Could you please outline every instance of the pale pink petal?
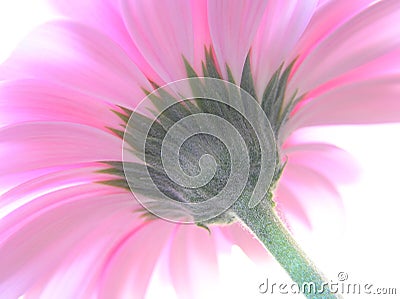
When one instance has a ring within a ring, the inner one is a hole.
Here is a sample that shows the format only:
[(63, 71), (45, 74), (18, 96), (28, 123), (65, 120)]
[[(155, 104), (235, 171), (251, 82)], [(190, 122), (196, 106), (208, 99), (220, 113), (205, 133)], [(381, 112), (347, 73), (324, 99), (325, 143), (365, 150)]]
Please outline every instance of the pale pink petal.
[(395, 75), (400, 73), (400, 63), (395, 63), (400, 55), (400, 48), (397, 49), (386, 54), (373, 60), (372, 61), (354, 69), (320, 86), (312, 91), (308, 93), (302, 102), (307, 102), (307, 101), (335, 88), (339, 88), (344, 85), (357, 82), (374, 79), (378, 79), (382, 77), (386, 77), (391, 75)]
[(326, 178), (333, 183), (338, 184), (354, 182), (358, 178), (360, 169), (356, 162), (354, 157), (342, 149), (330, 144), (314, 142), (307, 142), (305, 136), (299, 143), (293, 142), (293, 137), (289, 138), (292, 142), (289, 146), (286, 144), (282, 152), (283, 156), (287, 159), (288, 164), (302, 166), (313, 170), (319, 173), (321, 176)]
[[(136, 220), (130, 211), (109, 216), (84, 238), (75, 245), (51, 277), (50, 281), (43, 285), (40, 298), (78, 298), (87, 299), (92, 293), (95, 298), (144, 298), (155, 265), (163, 248), (165, 242), (169, 237), (170, 231), (166, 229), (162, 222), (143, 222)], [(155, 239), (150, 244), (149, 240), (150, 236)], [(60, 288), (66, 291), (60, 294)], [(84, 252), (82, 248), (87, 248)]]
[(354, 17), (332, 33), (325, 39), (306, 57), (293, 77), (292, 86), (294, 88), (298, 87), (301, 93), (308, 91), (354, 68), (364, 64), (397, 48), (400, 47), (400, 27), (396, 25), (400, 17), (400, 2), (396, 0), (388, 0), (375, 3)]
[(296, 219), (306, 226), (307, 228), (312, 229), (312, 226), (309, 217), (311, 216), (307, 213), (307, 209), (301, 200), (301, 197), (298, 196), (288, 188), (285, 185), (284, 181), (281, 181), (276, 191), (275, 200), (277, 204), (277, 209), (284, 218), (285, 224), (290, 228), (293, 219)]
[(149, 65), (137, 48), (131, 38), (123, 20), (120, 4), (120, 1), (110, 0), (104, 0), (100, 1), (96, 0), (72, 0), (68, 1), (58, 0), (50, 0), (49, 2), (62, 14), (75, 21), (92, 27), (106, 35), (120, 46), (128, 54), (130, 59), (140, 68), (143, 73), (154, 81), (159, 81), (158, 76)]
[(252, 47), (251, 64), (253, 72), (256, 90), (259, 97), (261, 96), (266, 86), (272, 75), (284, 61), (287, 65), (292, 61), (288, 61), (288, 57), (300, 37), (307, 26), (315, 10), (317, 4), (317, 0), (300, 0), (292, 1), (270, 0), (267, 6)]
[(309, 25), (296, 46), (296, 50), (291, 57), (292, 59), (298, 57), (297, 62), (298, 66), (316, 46), (333, 32), (347, 21), (376, 1), (374, 0), (354, 0), (350, 1), (346, 0), (326, 0), (324, 1), (319, 1), (317, 9), (311, 19)]
[(158, 219), (157, 221), (145, 222), (141, 226), (131, 227), (130, 231), (120, 235), (119, 239), (108, 246), (107, 255), (102, 259), (101, 266), (101, 276), (97, 282), (98, 286), (98, 298), (143, 298), (146, 291), (155, 266), (165, 245), (170, 237), (175, 225)]
[(0, 83), (0, 126), (4, 126), (20, 122), (47, 121), (54, 121), (78, 123), (109, 131), (106, 127), (118, 128), (122, 121), (110, 110), (118, 108), (108, 103), (81, 93), (61, 86), (35, 79), (28, 79), (26, 80), (4, 81)]
[[(285, 157), (287, 163), (277, 189), (276, 196), (277, 207), (284, 217), (289, 226), (291, 227), (295, 218), (309, 228), (319, 222), (315, 220), (310, 208), (317, 200), (322, 207), (326, 202), (326, 206), (333, 206), (337, 211), (341, 205), (340, 196), (336, 188), (339, 184), (343, 184), (352, 182), (358, 177), (359, 169), (352, 156), (343, 150), (332, 145), (313, 141), (308, 141), (310, 138), (300, 132), (296, 132), (284, 143), (282, 155)], [(320, 199), (316, 195), (322, 196)]]
[(209, 36), (206, 13), (206, 1), (202, 0), (166, 0), (162, 1), (152, 0), (125, 0), (121, 1), (123, 17), (132, 39), (148, 62), (158, 73), (165, 82), (186, 78), (187, 74), (184, 63), (183, 56), (200, 73), (205, 48), (209, 43)]
[(28, 37), (18, 48), (6, 63), (0, 67), (0, 78), (6, 79), (23, 78), (38, 78), (73, 89), (102, 100), (132, 108), (143, 99), (145, 95), (140, 87), (150, 88), (149, 84), (144, 76), (121, 48), (110, 39), (96, 31), (82, 25), (66, 21), (58, 21), (41, 26)]
[(121, 160), (122, 152), (122, 148), (121, 141), (118, 137), (95, 128), (77, 124), (61, 123), (24, 123), (17, 125), (7, 127), (0, 130), (0, 156), (9, 158), (3, 160), (0, 175), (5, 176), (15, 173), (22, 173), (26, 171), (37, 170), (43, 168), (90, 162), (114, 160)]
[(196, 226), (190, 225), (180, 225), (174, 236), (170, 251), (170, 258), (169, 267), (172, 283), (177, 292), (178, 298), (203, 298), (211, 296), (210, 292), (207, 293), (207, 286), (218, 284), (218, 264), (216, 248), (216, 244), (212, 234), (209, 233), (206, 229), (202, 229)]
[[(141, 222), (137, 221), (133, 211), (141, 207), (134, 199), (131, 194), (121, 189), (93, 183), (100, 180), (110, 179), (109, 175), (101, 174), (94, 172), (100, 169), (100, 165), (93, 164), (88, 166), (80, 165), (75, 169), (62, 171), (34, 179), (21, 185), (2, 196), (0, 213), (6, 222), (0, 236), (0, 241), (8, 240), (28, 226), (48, 213), (53, 213), (58, 208), (62, 209), (76, 200), (84, 202), (89, 201), (91, 205), (90, 210), (85, 210), (89, 215), (78, 220), (74, 228), (75, 221), (68, 224), (72, 234), (82, 226), (86, 227), (86, 223), (80, 223), (86, 221), (90, 222), (93, 214), (98, 216), (96, 226), (92, 226), (80, 239), (71, 244), (68, 250), (57, 263), (50, 268), (30, 286), (26, 298), (89, 298), (85, 293), (95, 291), (100, 274), (100, 259), (104, 258), (110, 245), (113, 240), (117, 241), (120, 234)], [(113, 207), (106, 206), (106, 214), (97, 215), (102, 209), (103, 197), (108, 194), (113, 196), (108, 203), (120, 208), (116, 213)], [(60, 249), (49, 240), (48, 245), (43, 246), (43, 250), (56, 250)], [(35, 239), (31, 241), (31, 246), (38, 246)], [(63, 285), (64, 292), (59, 294), (60, 285)], [(34, 235), (40, 235), (41, 231), (46, 235), (46, 230), (41, 230)], [(11, 207), (14, 211), (6, 213)], [(30, 276), (28, 272), (21, 274)], [(96, 198), (98, 202), (90, 200)], [(76, 195), (83, 194), (82, 198)], [(69, 213), (66, 208), (64, 212)], [(29, 268), (25, 271), (33, 270)]]
[(325, 125), (344, 124), (356, 124), (371, 123), (394, 122), (400, 121), (400, 86), (399, 84), (400, 76), (396, 75), (374, 80), (369, 80), (347, 85), (332, 90), (318, 97), (307, 102), (301, 107), (298, 110), (288, 122), (285, 131), (290, 132), (301, 127)]
[(318, 6), (319, 8), (323, 6), (332, 1), (333, 0), (318, 0)]
[[(292, 216), (302, 217), (307, 215), (307, 219), (302, 219), (304, 224), (311, 226), (315, 229), (317, 225), (324, 223), (327, 219), (331, 220), (335, 219), (338, 223), (343, 216), (343, 204), (339, 193), (335, 184), (322, 174), (315, 170), (301, 165), (290, 163), (290, 157), (282, 175), (278, 188), (281, 184), (287, 191), (281, 194), (281, 198), (277, 197), (278, 207), (282, 201), (282, 209), (286, 209), (285, 211), (292, 213)], [(300, 211), (295, 212), (294, 209), (297, 205), (296, 201), (302, 205), (304, 213)], [(290, 225), (292, 220), (288, 216), (286, 219)]]
[(71, 169), (75, 168), (80, 166), (80, 164), (73, 164), (71, 165), (66, 165), (56, 166), (34, 169), (28, 171), (11, 173), (7, 174), (3, 174), (0, 183), (0, 194), (4, 194), (13, 188), (23, 183), (48, 174), (55, 172)]
[(212, 41), (218, 62), (223, 73), (223, 77), (227, 79), (226, 65), (228, 65), (232, 73), (234, 79), (236, 83), (240, 83), (242, 71), (244, 64), (254, 38), (258, 29), (268, 1), (264, 0), (254, 0), (250, 1), (240, 0), (221, 0), (217, 1), (208, 1), (208, 16)]
[(252, 233), (251, 233), (239, 223), (236, 223), (228, 226), (220, 227), (220, 229), (228, 240), (242, 249), (245, 254), (257, 264), (262, 264), (270, 260), (270, 256), (263, 245), (254, 237)]
[[(0, 270), (0, 297), (5, 298), (17, 298), (38, 283), (49, 277), (57, 268), (71, 249), (90, 232), (95, 230), (98, 225), (104, 221), (108, 221), (108, 226), (117, 223), (124, 228), (122, 223), (117, 221), (122, 217), (114, 217), (112, 222), (109, 217), (118, 213), (126, 213), (131, 205), (132, 209), (136, 205), (125, 193), (115, 189), (117, 193), (110, 194), (110, 188), (101, 188), (91, 185), (85, 185), (77, 187), (69, 188), (48, 194), (33, 201), (0, 220), (1, 234), (0, 258), (2, 266)], [(107, 238), (114, 236), (106, 233), (102, 237)], [(56, 297), (61, 298), (63, 292), (59, 292)], [(8, 236), (5, 241), (4, 236)]]
[[(43, 195), (70, 187), (83, 185), (108, 180), (116, 178), (110, 175), (97, 172), (106, 167), (104, 164), (98, 163), (86, 163), (82, 164), (69, 165), (60, 170), (53, 170), (52, 172), (37, 176), (30, 180), (21, 180), (18, 185), (1, 195), (0, 199), (0, 218), (29, 203), (36, 198)], [(103, 190), (105, 185), (95, 185), (99, 190)]]

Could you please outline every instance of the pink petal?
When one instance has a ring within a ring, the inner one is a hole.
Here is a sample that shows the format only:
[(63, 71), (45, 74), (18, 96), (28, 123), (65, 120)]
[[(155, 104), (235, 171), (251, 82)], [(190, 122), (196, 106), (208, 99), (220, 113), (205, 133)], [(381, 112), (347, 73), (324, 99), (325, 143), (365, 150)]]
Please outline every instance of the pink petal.
[(312, 92), (308, 93), (303, 102), (307, 102), (307, 101), (335, 88), (352, 83), (364, 81), (366, 80), (377, 79), (381, 77), (386, 77), (391, 75), (395, 75), (400, 73), (400, 63), (394, 63), (398, 58), (400, 54), (400, 48), (399, 48), (374, 60), (344, 74), (332, 80), (331, 80), (315, 89)]
[(240, 82), (243, 67), (251, 45), (256, 34), (266, 7), (268, 1), (260, 0), (245, 1), (243, 0), (221, 0), (217, 1), (208, 1), (208, 16), (210, 27), (211, 36), (217, 59), (223, 74), (224, 78), (227, 78), (226, 65), (228, 65), (231, 71), (236, 83)]
[(95, 28), (119, 45), (128, 55), (131, 60), (137, 65), (146, 76), (152, 78), (154, 82), (158, 80), (158, 75), (154, 72), (140, 53), (136, 46), (133, 42), (125, 25), (123, 20), (119, 1), (109, 0), (102, 1), (92, 0), (87, 0), (83, 1), (79, 0), (71, 0), (67, 2), (62, 0), (50, 0), (49, 2), (62, 14), (71, 19), (79, 23), (84, 24), (90, 27)]
[[(341, 149), (329, 144), (319, 143), (309, 140), (310, 138), (303, 133), (297, 131), (284, 143), (282, 155), (286, 157), (287, 163), (277, 189), (276, 198), (277, 206), (278, 210), (282, 211), (286, 221), (290, 227), (296, 226), (295, 218), (309, 228), (317, 224), (313, 213), (321, 213), (324, 209), (323, 204), (331, 206), (338, 211), (341, 205), (340, 196), (336, 189), (339, 184), (348, 183), (354, 181), (358, 177), (359, 169), (354, 160), (348, 153)], [(312, 207), (317, 200), (322, 208), (319, 212)]]
[(330, 2), (332, 1), (330, 0), (319, 0), (318, 3), (318, 7), (321, 7), (325, 5)]
[(121, 140), (117, 137), (103, 131), (94, 128), (76, 124), (60, 123), (24, 123), (17, 125), (6, 127), (0, 130), (0, 155), (8, 158), (2, 162), (0, 174), (6, 177), (11, 174), (16, 173), (20, 174), (26, 171), (42, 169), (42, 168), (75, 164), (79, 163), (115, 160), (121, 160), (122, 150)]
[(386, 122), (396, 122), (400, 120), (400, 104), (399, 100), (400, 96), (399, 75), (388, 76), (379, 79), (360, 82), (334, 89), (308, 102), (301, 107), (287, 123), (286, 131), (290, 132), (301, 127), (324, 125), (345, 124), (381, 123)]
[[(115, 178), (110, 175), (96, 172), (106, 166), (98, 163), (86, 163), (88, 164), (72, 165), (61, 170), (55, 171), (36, 177), (33, 179), (26, 181), (21, 180), (18, 185), (1, 195), (0, 208), (0, 218), (29, 203), (37, 197), (63, 189), (87, 184), (93, 182), (103, 181)], [(104, 185), (97, 184), (96, 186), (99, 190), (103, 190)]]
[(373, 3), (376, 0), (355, 0), (351, 1), (345, 0), (336, 0), (334, 1), (328, 0), (319, 1), (317, 9), (312, 18), (309, 25), (299, 41), (292, 59), (298, 57), (298, 65), (302, 62), (317, 45), (343, 24)]
[[(108, 263), (110, 256), (114, 259), (125, 258), (119, 254), (123, 251), (114, 252), (114, 247), (123, 242), (126, 235), (131, 235), (131, 238), (136, 238), (136, 234), (143, 230), (144, 224), (139, 220), (127, 209), (127, 210), (105, 216), (104, 220), (99, 222), (96, 228), (89, 232), (87, 235), (77, 242), (65, 256), (55, 271), (32, 288), (26, 298), (55, 298), (109, 298), (109, 294), (103, 289), (110, 284), (118, 279), (120, 285), (127, 278), (123, 272), (115, 273), (113, 277), (105, 282), (102, 281), (105, 274), (105, 267)], [(142, 298), (143, 295), (138, 288), (125, 295), (128, 298)], [(136, 265), (134, 261), (130, 261), (125, 260), (124, 266), (135, 269)], [(137, 283), (141, 283), (146, 279), (144, 271), (139, 281), (134, 281), (134, 285), (140, 287)], [(121, 293), (122, 289), (115, 286), (112, 290), (113, 294)], [(139, 238), (134, 240), (144, 243)], [(117, 298), (126, 298), (122, 295)], [(59, 290), (63, 290), (62, 294)]]
[[(85, 185), (57, 191), (41, 197), (0, 220), (1, 234), (1, 239), (8, 235), (7, 239), (2, 241), (0, 249), (1, 268), (0, 273), (0, 297), (5, 298), (17, 298), (35, 285), (49, 278), (72, 249), (93, 230), (105, 220), (110, 227), (114, 223), (121, 227), (125, 227), (118, 219), (125, 220), (120, 213), (126, 213), (134, 203), (125, 193), (117, 195), (122, 192), (116, 189), (118, 193), (110, 194), (110, 188), (102, 188), (92, 185)], [(103, 233), (103, 238), (109, 238), (115, 236), (115, 229), (113, 234)], [(80, 248), (81, 253), (85, 254), (87, 248)], [(62, 298), (62, 293), (59, 288), (58, 298)], [(109, 195), (104, 195), (104, 191)]]
[(118, 242), (113, 242), (111, 250), (108, 251), (108, 256), (104, 260), (101, 279), (98, 282), (99, 291), (98, 298), (143, 298), (146, 291), (155, 266), (166, 243), (170, 237), (175, 225), (161, 220), (147, 223), (143, 226), (130, 231), (121, 237)]
[(122, 49), (111, 40), (97, 31), (85, 26), (67, 21), (58, 21), (41, 26), (26, 39), (6, 63), (0, 67), (0, 77), (5, 79), (24, 78), (38, 78), (76, 90), (96, 98), (112, 103), (120, 104), (132, 108), (145, 97), (141, 87), (150, 88), (144, 76), (138, 69)]
[[(301, 219), (306, 214), (309, 220), (303, 219), (303, 224), (310, 225), (315, 229), (317, 225), (320, 226), (328, 219), (334, 219), (339, 222), (341, 217), (343, 217), (343, 206), (340, 195), (335, 184), (322, 174), (317, 171), (307, 167), (290, 163), (290, 158), (281, 177), (280, 184), (287, 188), (286, 192), (278, 191), (278, 195), (281, 192), (282, 209), (286, 209), (286, 211), (290, 211), (295, 215)], [(293, 207), (301, 203), (304, 213), (300, 211), (295, 212)], [(277, 198), (278, 206), (280, 205), (279, 197)], [(321, 216), (328, 214), (332, 217)], [(289, 217), (286, 219), (291, 223)]]
[(111, 127), (118, 128), (121, 121), (111, 110), (117, 108), (98, 99), (94, 99), (82, 93), (47, 82), (36, 80), (28, 79), (24, 80), (6, 81), (1, 83), (0, 94), (0, 126), (10, 125), (15, 123), (37, 121), (48, 121), (71, 122), (95, 127), (110, 132), (106, 127)]
[(125, 0), (121, 3), (124, 20), (134, 42), (142, 54), (165, 82), (168, 82), (188, 77), (184, 66), (183, 55), (187, 60), (194, 67), (200, 75), (201, 67), (201, 60), (203, 60), (205, 47), (209, 45), (209, 37), (206, 13), (206, 2), (202, 0), (167, 0), (163, 1), (151, 0)]
[(275, 200), (277, 204), (277, 210), (281, 212), (284, 217), (285, 224), (290, 228), (292, 224), (294, 218), (298, 220), (308, 228), (311, 229), (312, 225), (309, 218), (310, 216), (305, 205), (301, 202), (301, 197), (298, 196), (288, 188), (286, 187), (284, 182), (281, 182), (278, 187), (276, 194)]
[(359, 174), (359, 167), (356, 163), (354, 157), (342, 149), (330, 144), (313, 142), (307, 142), (304, 139), (303, 142), (291, 144), (283, 149), (283, 155), (286, 157), (288, 164), (302, 166), (313, 170), (321, 174), (321, 176), (326, 178), (330, 181), (337, 184), (342, 183), (350, 183), (357, 179)]
[(268, 82), (273, 74), (283, 62), (292, 63), (286, 59), (292, 51), (298, 40), (307, 26), (315, 10), (317, 4), (317, 0), (302, 0), (292, 1), (270, 0), (267, 6), (252, 47), (251, 63), (253, 71), (256, 89), (260, 98)]
[(396, 0), (389, 0), (375, 3), (353, 18), (344, 24), (325, 39), (306, 57), (293, 77), (292, 86), (300, 88), (300, 93), (311, 90), (316, 87), (350, 70), (366, 63), (395, 49), (400, 46), (400, 27), (395, 25), (400, 17), (400, 2)]
[(270, 260), (270, 255), (261, 243), (246, 229), (239, 223), (236, 223), (228, 226), (220, 227), (220, 229), (228, 240), (229, 240), (234, 244), (239, 246), (247, 256), (251, 259), (257, 264), (263, 264)]
[(193, 225), (180, 225), (174, 237), (170, 252), (170, 262), (169, 266), (172, 282), (177, 292), (178, 298), (205, 298), (211, 295), (207, 290), (207, 286), (212, 286), (218, 284), (218, 265), (216, 248), (216, 244), (212, 234), (205, 230)]

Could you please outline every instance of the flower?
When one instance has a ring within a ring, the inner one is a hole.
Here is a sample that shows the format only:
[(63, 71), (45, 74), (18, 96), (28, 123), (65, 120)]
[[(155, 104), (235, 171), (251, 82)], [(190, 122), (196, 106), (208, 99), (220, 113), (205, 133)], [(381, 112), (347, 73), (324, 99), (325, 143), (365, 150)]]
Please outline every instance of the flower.
[(303, 0), (292, 1), (186, 0), (155, 1), (151, 0), (54, 1), (64, 18), (44, 25), (33, 32), (1, 67), (0, 108), (2, 169), (0, 212), (0, 294), (2, 298), (16, 298), (24, 294), (28, 298), (143, 298), (155, 265), (162, 264), (180, 298), (196, 298), (205, 284), (215, 282), (218, 270), (218, 252), (228, 250), (231, 244), (238, 244), (251, 258), (265, 260), (267, 255), (263, 247), (237, 223), (226, 226), (209, 226), (210, 234), (202, 228), (142, 217), (141, 206), (127, 190), (98, 182), (113, 181), (115, 174), (104, 171), (109, 168), (103, 161), (121, 161), (122, 140), (118, 135), (123, 119), (145, 96), (144, 89), (151, 91), (154, 87), (188, 77), (188, 66), (198, 74), (204, 74), (203, 63), (212, 62), (206, 70), (209, 76), (212, 68), (224, 79), (240, 83), (247, 65), (254, 84), (254, 96), (260, 100), (269, 83), (287, 78), (282, 88), (287, 92), (280, 98), (288, 108), (292, 94), (300, 95), (287, 121), (277, 128), (282, 154), (287, 162), (276, 192), (277, 206), (289, 224), (295, 217), (310, 226), (314, 225), (311, 210), (314, 204), (326, 197), (324, 205), (336, 206), (337, 201), (327, 202), (328, 198), (337, 198), (336, 185), (351, 178), (347, 170), (349, 162), (346, 154), (334, 146), (307, 139), (301, 128), (312, 126), (398, 121), (400, 30), (396, 23), (400, 16), (400, 3), (396, 0), (323, 1)]

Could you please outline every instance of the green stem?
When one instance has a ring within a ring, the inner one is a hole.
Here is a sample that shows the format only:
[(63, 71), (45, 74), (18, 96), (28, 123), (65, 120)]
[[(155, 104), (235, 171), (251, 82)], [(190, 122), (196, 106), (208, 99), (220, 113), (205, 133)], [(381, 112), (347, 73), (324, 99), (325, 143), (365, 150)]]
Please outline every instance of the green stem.
[[(244, 203), (236, 205), (233, 208), (239, 218), (248, 228), (265, 246), (287, 272), (307, 298), (321, 298), (326, 299), (341, 298), (330, 292), (327, 281), (315, 266), (299, 247), (276, 213), (271, 203), (263, 201), (254, 208), (244, 207)], [(309, 284), (315, 286), (314, 290), (310, 289)]]

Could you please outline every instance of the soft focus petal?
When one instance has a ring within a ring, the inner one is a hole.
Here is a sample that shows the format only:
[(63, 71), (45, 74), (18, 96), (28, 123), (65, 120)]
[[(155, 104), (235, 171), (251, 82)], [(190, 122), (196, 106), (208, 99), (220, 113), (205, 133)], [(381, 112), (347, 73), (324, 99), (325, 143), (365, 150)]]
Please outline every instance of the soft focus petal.
[(141, 87), (150, 88), (144, 76), (121, 48), (105, 36), (88, 27), (67, 21), (59, 21), (44, 25), (31, 34), (18, 48), (7, 62), (0, 67), (0, 78), (8, 79), (19, 78), (38, 78), (70, 88), (100, 99), (129, 107), (133, 107), (145, 97)]
[(291, 139), (292, 143), (283, 150), (283, 155), (286, 157), (288, 165), (296, 165), (305, 167), (313, 170), (319, 173), (333, 183), (350, 183), (357, 179), (359, 173), (359, 169), (354, 160), (354, 157), (342, 149), (330, 144), (314, 142), (307, 142), (305, 137), (298, 143), (293, 142), (293, 136)]
[(121, 121), (111, 110), (117, 108), (108, 103), (88, 96), (79, 92), (64, 87), (40, 80), (30, 79), (22, 80), (4, 81), (0, 83), (0, 126), (4, 126), (21, 122), (46, 121), (53, 121), (77, 123), (94, 127), (110, 132), (106, 127), (118, 127)]
[[(286, 213), (286, 221), (292, 226), (291, 216), (316, 230), (323, 230), (323, 224), (330, 224), (334, 222), (343, 223), (343, 206), (340, 195), (334, 184), (320, 173), (307, 167), (293, 164), (288, 164), (286, 167), (281, 179), (280, 184), (287, 191), (282, 194), (278, 191), (277, 203), (279, 209)], [(297, 202), (301, 204), (303, 210), (297, 210), (298, 206)], [(305, 216), (307, 218), (301, 218)]]
[(325, 39), (306, 57), (293, 77), (292, 84), (300, 89), (300, 93), (311, 90), (321, 84), (389, 52), (400, 47), (400, 27), (396, 25), (400, 16), (400, 2), (396, 0), (386, 0), (374, 4), (348, 21), (332, 33)]
[(400, 61), (397, 57), (400, 57), (400, 48), (390, 52), (348, 72), (320, 86), (307, 94), (305, 98), (301, 102), (301, 104), (297, 108), (307, 102), (330, 90), (354, 83), (374, 79), (378, 79), (396, 75), (400, 73), (400, 63), (396, 63), (396, 61)]
[(239, 246), (244, 253), (257, 264), (262, 264), (269, 260), (270, 258), (269, 254), (261, 243), (245, 228), (239, 223), (236, 223), (231, 225), (220, 228), (226, 238), (233, 244)]
[(170, 251), (170, 273), (172, 282), (177, 292), (179, 298), (206, 298), (212, 295), (212, 290), (207, 291), (207, 285), (215, 285), (218, 281), (218, 264), (216, 247), (216, 243), (212, 235), (206, 230), (190, 225), (180, 225), (174, 236)]
[(133, 229), (121, 237), (118, 242), (112, 244), (102, 270), (102, 274), (101, 278), (98, 282), (100, 299), (117, 298), (143, 298), (146, 291), (155, 266), (165, 245), (170, 237), (175, 226), (175, 224), (168, 223), (160, 220), (160, 221), (147, 222), (143, 227)]
[[(38, 198), (30, 204), (26, 205), (0, 220), (1, 232), (0, 258), (2, 266), (0, 270), (0, 294), (2, 298), (17, 298), (33, 286), (49, 277), (78, 242), (87, 236), (103, 221), (107, 221), (110, 226), (122, 219), (121, 214), (126, 214), (133, 202), (126, 195), (108, 194), (110, 188), (105, 189), (92, 185), (85, 185), (80, 187), (64, 189)], [(103, 239), (115, 238), (115, 235), (104, 232)], [(58, 292), (57, 297), (62, 298), (62, 292)], [(79, 291), (79, 288), (68, 290), (71, 291)], [(102, 190), (108, 190), (106, 194), (102, 194)], [(115, 213), (121, 213), (117, 218)], [(85, 249), (81, 253), (85, 253)]]
[(148, 64), (146, 60), (141, 54), (132, 40), (127, 29), (122, 16), (120, 4), (120, 1), (110, 0), (99, 1), (97, 0), (72, 0), (68, 1), (58, 0), (48, 0), (61, 14), (66, 16), (67, 18), (89, 26), (101, 32), (120, 46), (127, 53), (129, 57), (141, 70), (146, 76), (151, 78), (154, 81), (158, 80), (158, 76)]
[[(284, 145), (282, 154), (285, 158), (287, 163), (278, 187), (276, 195), (277, 208), (281, 212), (289, 226), (293, 226), (300, 222), (306, 226), (315, 229), (319, 229), (318, 225), (328, 224), (327, 229), (329, 228), (329, 222), (342, 217), (342, 203), (340, 198), (340, 194), (337, 188), (339, 184), (343, 184), (350, 183), (357, 179), (359, 174), (359, 168), (352, 156), (343, 150), (330, 144), (322, 143), (318, 143), (316, 137), (308, 134), (300, 130), (291, 135)], [(330, 214), (330, 216), (323, 219), (322, 215)], [(326, 214), (322, 211), (330, 211)]]
[(226, 67), (228, 64), (236, 83), (240, 82), (243, 67), (251, 45), (259, 27), (263, 15), (268, 1), (264, 0), (255, 0), (251, 1), (237, 0), (222, 0), (218, 1), (208, 1), (208, 14), (211, 36), (216, 56), (225, 79), (227, 78)]
[(301, 63), (313, 49), (333, 32), (347, 21), (376, 1), (374, 0), (354, 0), (350, 1), (346, 0), (326, 0), (324, 1), (319, 1), (317, 9), (311, 19), (309, 25), (296, 46), (296, 50), (291, 57), (292, 59), (298, 57), (297, 63)]
[[(71, 187), (83, 185), (94, 182), (108, 180), (114, 177), (107, 174), (98, 173), (99, 170), (104, 169), (104, 165), (99, 163), (83, 163), (81, 164), (69, 165), (66, 167), (61, 167), (57, 170), (52, 171), (41, 175), (37, 175), (34, 179), (24, 181), (22, 180), (10, 190), (1, 195), (0, 206), (0, 218), (29, 203), (36, 198), (53, 192)], [(107, 191), (101, 186), (97, 185), (97, 189)]]
[(287, 123), (286, 132), (291, 132), (298, 128), (309, 126), (344, 124), (359, 124), (372, 123), (395, 122), (400, 121), (400, 84), (400, 75), (393, 75), (393, 76), (359, 82), (338, 88), (332, 90), (316, 98), (311, 100), (300, 108)]
[(48, 167), (68, 165), (89, 162), (121, 160), (121, 156), (122, 146), (119, 138), (110, 134), (94, 128), (76, 124), (76, 125), (65, 123), (23, 123), (21, 124), (7, 127), (0, 130), (0, 153), (2, 157), (15, 157), (2, 161), (2, 166), (0, 170), (0, 175), (5, 176), (15, 173), (22, 173), (26, 171), (39, 169)]
[(287, 64), (292, 63), (287, 58), (300, 37), (307, 26), (315, 10), (317, 4), (317, 0), (298, 0), (292, 1), (270, 0), (267, 6), (252, 47), (251, 63), (254, 76), (256, 90), (259, 97), (262, 96), (263, 90), (266, 86), (272, 75), (284, 61)]
[(206, 1), (200, 0), (167, 0), (163, 1), (151, 0), (122, 0), (122, 11), (124, 19), (132, 39), (148, 62), (157, 72), (166, 83), (176, 80), (186, 78), (187, 74), (184, 63), (183, 56), (200, 74), (201, 68), (201, 61), (203, 60), (205, 47), (209, 44), (209, 35), (206, 14)]
[(277, 209), (280, 213), (280, 217), (284, 220), (287, 226), (291, 227), (292, 219), (295, 219), (307, 227), (307, 228), (312, 229), (312, 225), (310, 221), (310, 216), (307, 212), (306, 206), (303, 204), (301, 196), (297, 195), (290, 189), (286, 186), (284, 182), (281, 182), (278, 187), (276, 191), (276, 197), (275, 199), (277, 203)]

